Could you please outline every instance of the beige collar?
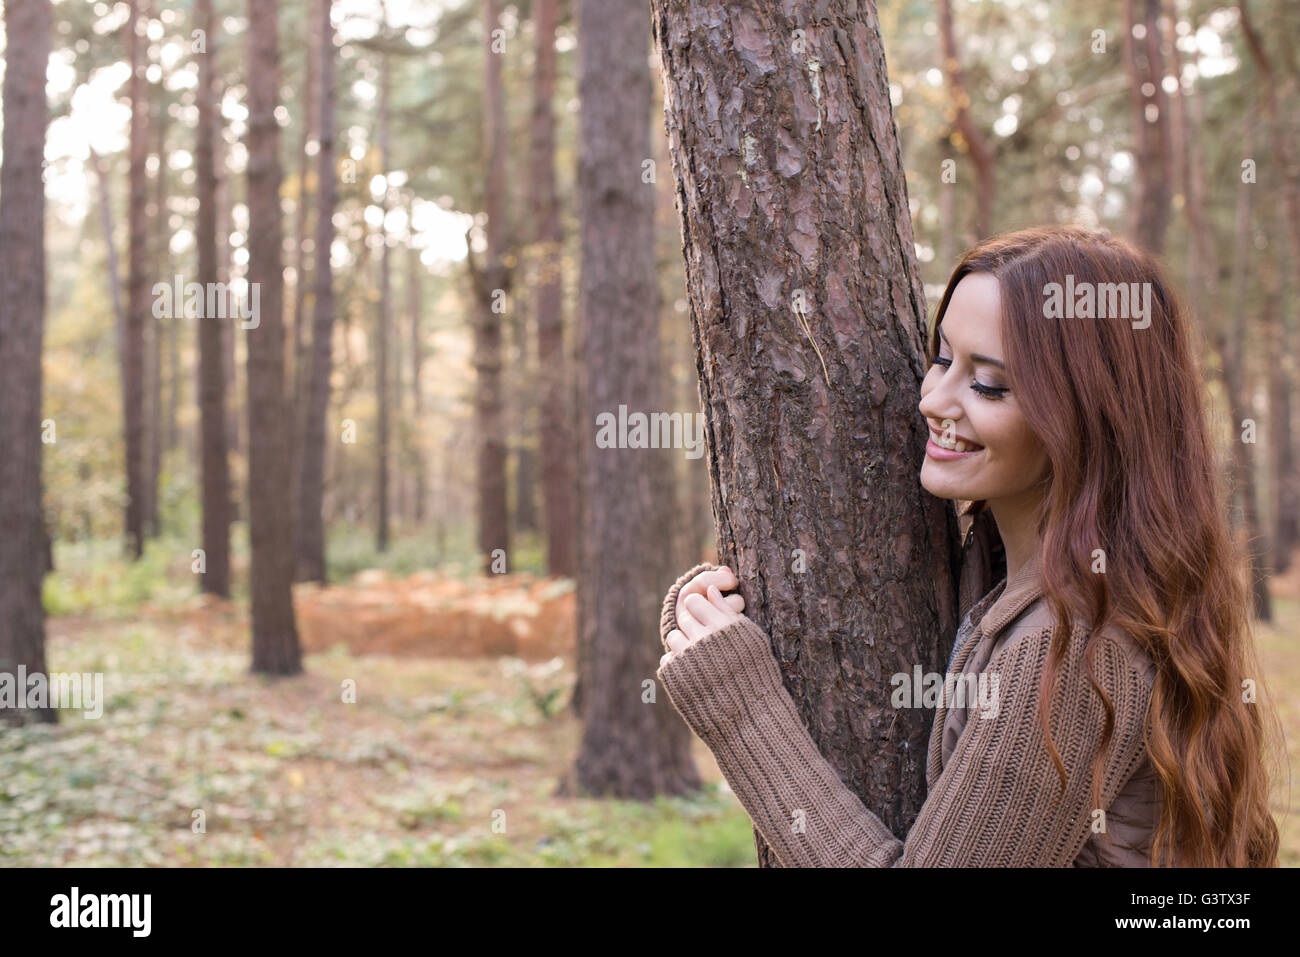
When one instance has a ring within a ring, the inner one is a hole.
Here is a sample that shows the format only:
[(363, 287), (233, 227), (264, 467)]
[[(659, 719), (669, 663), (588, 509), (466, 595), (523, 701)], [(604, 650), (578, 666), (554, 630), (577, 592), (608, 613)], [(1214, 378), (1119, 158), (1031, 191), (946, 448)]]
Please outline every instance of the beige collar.
[(1000, 594), (976, 626), (985, 638), (996, 638), (1005, 627), (1019, 616), (1042, 595), (1041, 573), (1042, 569), (1041, 552), (1037, 552), (1012, 578), (1006, 581)]

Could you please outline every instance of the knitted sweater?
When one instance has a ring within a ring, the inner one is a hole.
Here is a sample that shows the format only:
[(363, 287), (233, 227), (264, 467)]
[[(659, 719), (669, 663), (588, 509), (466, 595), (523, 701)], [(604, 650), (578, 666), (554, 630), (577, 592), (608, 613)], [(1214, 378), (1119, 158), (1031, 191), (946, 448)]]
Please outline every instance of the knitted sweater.
[[(1039, 680), (1049, 652), (1052, 618), (1041, 595), (1037, 558), (974, 605), (962, 625), (949, 667), (950, 673), (997, 675), (996, 707), (957, 707), (940, 695), (927, 754), (927, 798), (910, 831), (900, 840), (843, 782), (817, 748), (786, 689), (767, 634), (746, 616), (692, 643), (662, 666), (657, 674), (677, 711), (712, 751), (728, 783), (764, 839), (784, 866), (1145, 866), (1160, 807), (1145, 744), (1145, 719), (1155, 673), (1154, 663), (1125, 635), (1105, 629), (1096, 644), (1094, 670), (1115, 710), (1115, 724), (1102, 769), (1102, 815), (1093, 814), (1090, 767), (1104, 731), (1104, 705), (1087, 680), (1083, 632), (1076, 629), (1055, 682), (1051, 711), (1052, 739), (1067, 771), (1065, 794), (1038, 721)], [(660, 639), (675, 627), (677, 591), (698, 572), (718, 566), (704, 564), (685, 573), (664, 597)]]

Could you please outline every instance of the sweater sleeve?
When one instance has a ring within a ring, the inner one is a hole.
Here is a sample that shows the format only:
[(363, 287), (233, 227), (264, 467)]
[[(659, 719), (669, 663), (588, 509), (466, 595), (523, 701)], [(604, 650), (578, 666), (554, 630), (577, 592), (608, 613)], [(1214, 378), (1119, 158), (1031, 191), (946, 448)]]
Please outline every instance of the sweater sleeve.
[[(986, 672), (997, 675), (996, 708), (973, 710), (949, 760), (904, 841), (899, 839), (840, 779), (813, 742), (783, 684), (767, 634), (743, 614), (737, 621), (688, 645), (657, 672), (675, 708), (713, 752), (728, 783), (764, 839), (784, 866), (1021, 866), (1070, 866), (1090, 835), (1094, 818), (1090, 793), (1091, 762), (1101, 738), (1106, 716), (1100, 699), (1088, 683), (1079, 640), (1072, 641), (1054, 689), (1053, 740), (1065, 766), (1067, 784), (1059, 800), (1060, 780), (1037, 718), (1039, 677), (1050, 645), (1049, 629), (1014, 636), (991, 657)], [(1115, 708), (1115, 728), (1103, 766), (1102, 808), (1107, 808), (1142, 757), (1149, 682), (1115, 642), (1104, 638), (1098, 645), (1094, 672)]]

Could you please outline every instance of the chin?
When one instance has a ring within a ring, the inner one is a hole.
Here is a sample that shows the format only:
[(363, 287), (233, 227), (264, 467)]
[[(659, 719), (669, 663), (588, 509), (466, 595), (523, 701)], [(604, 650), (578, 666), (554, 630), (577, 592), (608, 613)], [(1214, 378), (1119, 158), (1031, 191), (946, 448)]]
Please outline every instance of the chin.
[(927, 459), (920, 472), (920, 481), (923, 488), (931, 494), (939, 498), (951, 500), (973, 500), (969, 489), (958, 487), (956, 483), (935, 474), (935, 470)]

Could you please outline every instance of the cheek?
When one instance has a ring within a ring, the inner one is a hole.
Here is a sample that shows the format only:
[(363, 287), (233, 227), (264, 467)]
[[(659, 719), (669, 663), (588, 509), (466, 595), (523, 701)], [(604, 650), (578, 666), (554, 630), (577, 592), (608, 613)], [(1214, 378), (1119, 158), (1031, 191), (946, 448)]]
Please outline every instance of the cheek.
[(985, 443), (1001, 462), (1008, 467), (1026, 471), (1026, 477), (1037, 474), (1046, 461), (1045, 449), (1015, 405), (1007, 405), (994, 410), (990, 410), (983, 423), (977, 423), (981, 436), (987, 436)]

